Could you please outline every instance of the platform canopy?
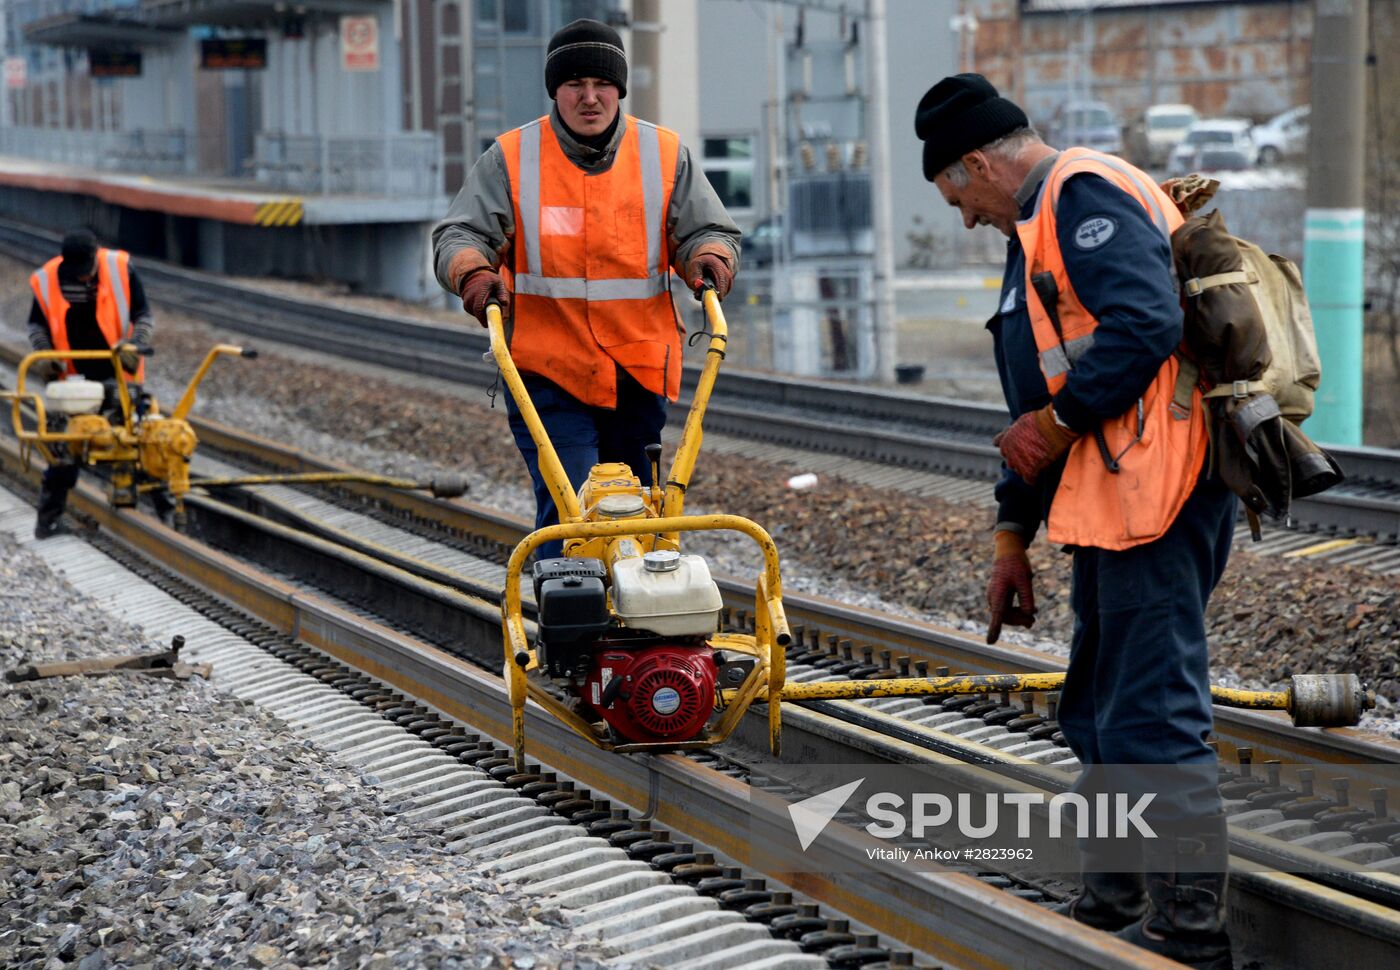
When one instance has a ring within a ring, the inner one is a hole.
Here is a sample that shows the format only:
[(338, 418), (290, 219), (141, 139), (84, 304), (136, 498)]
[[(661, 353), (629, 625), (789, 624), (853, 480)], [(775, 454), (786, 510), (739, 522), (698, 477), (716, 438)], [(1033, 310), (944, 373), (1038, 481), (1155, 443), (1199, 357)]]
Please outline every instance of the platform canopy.
[(109, 14), (65, 13), (23, 24), (22, 31), (26, 43), (54, 46), (95, 49), (110, 48), (138, 48), (172, 43), (181, 36), (182, 31)]
[(281, 23), (293, 12), (299, 16), (332, 15), (363, 13), (378, 9), (392, 0), (298, 0), (293, 4), (279, 0), (165, 0), (140, 0), (141, 19), (149, 23), (168, 27), (205, 26), (254, 27)]

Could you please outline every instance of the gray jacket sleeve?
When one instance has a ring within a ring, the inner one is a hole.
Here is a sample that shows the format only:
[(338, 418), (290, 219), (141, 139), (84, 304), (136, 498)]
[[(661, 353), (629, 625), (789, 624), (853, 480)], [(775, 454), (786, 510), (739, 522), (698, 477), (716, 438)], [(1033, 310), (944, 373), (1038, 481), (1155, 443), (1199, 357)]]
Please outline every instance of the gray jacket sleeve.
[(675, 265), (683, 268), (695, 250), (706, 243), (718, 243), (728, 248), (733, 256), (733, 269), (738, 270), (741, 232), (730, 216), (701, 169), (694, 163), (688, 148), (683, 143), (679, 150), (675, 182), (669, 207), (667, 228)]
[(496, 268), (512, 243), (515, 229), (509, 177), (502, 149), (498, 143), (494, 143), (476, 162), (452, 203), (445, 218), (435, 226), (432, 234), (435, 273), (440, 284), (448, 291), (454, 292), (450, 269), (454, 257), (466, 247), (475, 248)]
[(51, 336), (46, 318), (37, 298), (32, 298), (27, 328), (30, 346), (33, 351), (53, 350)]

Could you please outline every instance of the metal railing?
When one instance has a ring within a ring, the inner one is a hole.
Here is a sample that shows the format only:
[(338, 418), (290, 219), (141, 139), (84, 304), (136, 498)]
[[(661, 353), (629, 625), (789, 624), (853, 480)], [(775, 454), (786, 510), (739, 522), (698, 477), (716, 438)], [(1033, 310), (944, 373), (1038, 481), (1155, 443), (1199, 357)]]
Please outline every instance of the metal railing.
[(0, 153), (109, 171), (133, 171), (151, 174), (176, 174), (186, 172), (189, 139), (183, 130), (139, 130), (116, 132), (13, 126), (0, 129)]
[(317, 136), (267, 132), (256, 135), (254, 176), (257, 182), (283, 190), (307, 194), (341, 194), (396, 197), (433, 197), (442, 193), (442, 149), (439, 137), (432, 133), (402, 133), (378, 136)]

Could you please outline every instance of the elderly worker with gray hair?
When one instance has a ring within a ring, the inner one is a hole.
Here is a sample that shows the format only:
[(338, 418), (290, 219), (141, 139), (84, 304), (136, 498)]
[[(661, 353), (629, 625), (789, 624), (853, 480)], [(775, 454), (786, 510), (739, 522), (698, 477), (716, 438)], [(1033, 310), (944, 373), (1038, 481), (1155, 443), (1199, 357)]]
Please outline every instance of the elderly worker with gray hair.
[(1040, 140), (1023, 111), (978, 74), (942, 78), (921, 99), (914, 124), (923, 144), (923, 172), (970, 228), (990, 224), (1009, 238), (998, 313), (987, 324), (1012, 425), (994, 439), (1004, 458), (988, 594), (990, 643), (1004, 624), (1031, 626), (1037, 613), (1027, 548), (1043, 522), (1049, 541), (1073, 554), (1071, 603), (1076, 619), (1058, 717), (1066, 740), (1085, 768), (1075, 787), (1083, 794), (1126, 789), (1154, 794), (1146, 818), (1158, 836), (1114, 853), (1103, 840), (1081, 839), (1084, 891), (1059, 912), (1191, 966), (1226, 970), (1232, 953), (1224, 922), (1228, 839), (1216, 782), (1216, 754), (1205, 742), (1212, 728), (1204, 607), (1228, 560), (1237, 502), (1205, 461), (1207, 440), (1200, 388), (1176, 388), (1183, 322), (1169, 238), (1183, 218), (1149, 176), (1115, 157), (1082, 148), (1055, 149)]

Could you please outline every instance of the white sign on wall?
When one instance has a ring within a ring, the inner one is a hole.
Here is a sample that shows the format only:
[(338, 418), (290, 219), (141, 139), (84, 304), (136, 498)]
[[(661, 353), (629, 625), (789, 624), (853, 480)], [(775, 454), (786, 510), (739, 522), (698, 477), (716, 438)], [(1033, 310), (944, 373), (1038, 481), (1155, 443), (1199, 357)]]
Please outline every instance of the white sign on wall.
[(340, 21), (340, 37), (343, 71), (375, 71), (379, 70), (378, 27), (377, 18), (366, 16), (341, 16)]
[(3, 71), (5, 87), (9, 89), (22, 89), (27, 87), (27, 60), (22, 57), (9, 57), (4, 59)]

